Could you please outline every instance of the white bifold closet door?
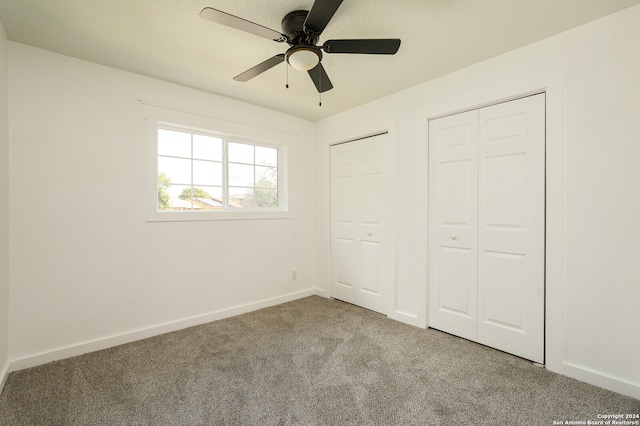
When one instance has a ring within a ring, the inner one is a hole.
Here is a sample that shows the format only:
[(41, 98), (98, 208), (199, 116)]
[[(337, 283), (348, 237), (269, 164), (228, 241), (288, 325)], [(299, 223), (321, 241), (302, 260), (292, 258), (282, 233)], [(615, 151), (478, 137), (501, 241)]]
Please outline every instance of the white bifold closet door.
[(387, 237), (388, 227), (388, 136), (384, 134), (364, 139), (337, 145), (331, 147), (331, 273), (330, 296), (368, 309), (387, 314), (386, 301), (390, 295), (384, 295), (384, 283), (388, 280), (393, 256), (388, 251)]
[(540, 363), (544, 363), (544, 250), (545, 180), (545, 94), (532, 96), (430, 121), (429, 126), (429, 209), (428, 322), (430, 326)]

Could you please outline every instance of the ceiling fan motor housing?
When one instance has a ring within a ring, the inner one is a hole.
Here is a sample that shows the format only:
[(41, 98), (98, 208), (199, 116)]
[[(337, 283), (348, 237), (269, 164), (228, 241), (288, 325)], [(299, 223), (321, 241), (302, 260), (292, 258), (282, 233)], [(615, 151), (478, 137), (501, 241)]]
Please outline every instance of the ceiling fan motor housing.
[(289, 44), (293, 46), (301, 44), (314, 46), (318, 41), (318, 36), (305, 31), (304, 24), (309, 12), (302, 10), (297, 10), (289, 13), (284, 17), (281, 23), (283, 34), (287, 35)]

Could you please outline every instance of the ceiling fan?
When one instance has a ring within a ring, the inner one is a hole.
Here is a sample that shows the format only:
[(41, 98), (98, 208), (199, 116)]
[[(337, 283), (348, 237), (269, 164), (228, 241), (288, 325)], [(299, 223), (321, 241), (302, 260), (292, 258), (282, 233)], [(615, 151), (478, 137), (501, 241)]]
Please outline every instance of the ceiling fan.
[(341, 4), (343, 0), (315, 0), (310, 11), (296, 10), (289, 13), (281, 20), (282, 33), (244, 19), (213, 8), (207, 7), (201, 11), (200, 16), (204, 19), (254, 34), (280, 43), (285, 42), (291, 46), (284, 54), (278, 54), (234, 77), (236, 81), (245, 82), (285, 61), (294, 68), (301, 71), (307, 71), (320, 94), (334, 88), (321, 62), (323, 52), (330, 54), (337, 53), (393, 55), (399, 50), (401, 39), (341, 39), (325, 41), (322, 46), (316, 46), (319, 37)]

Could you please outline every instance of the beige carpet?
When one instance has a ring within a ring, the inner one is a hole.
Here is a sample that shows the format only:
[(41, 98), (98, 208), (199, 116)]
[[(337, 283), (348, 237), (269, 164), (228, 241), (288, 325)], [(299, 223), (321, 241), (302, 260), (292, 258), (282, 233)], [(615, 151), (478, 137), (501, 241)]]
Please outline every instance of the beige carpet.
[(433, 330), (423, 330), (391, 320), (379, 314), (341, 302), (312, 297), (290, 303), (10, 374), (0, 401), (0, 425), (411, 425), (552, 425), (554, 421), (598, 421), (598, 414), (640, 413), (640, 401), (582, 383), (541, 369), (522, 359)]

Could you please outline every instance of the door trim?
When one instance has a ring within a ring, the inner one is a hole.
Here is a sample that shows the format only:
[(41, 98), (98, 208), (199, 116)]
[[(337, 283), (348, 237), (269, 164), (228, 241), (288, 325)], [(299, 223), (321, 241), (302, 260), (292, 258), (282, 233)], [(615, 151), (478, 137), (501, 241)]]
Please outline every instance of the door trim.
[(431, 115), (427, 117), (427, 122), (433, 120), (463, 113), (496, 105), (537, 95), (541, 94), (545, 94), (545, 98), (547, 93), (546, 89), (539, 89), (528, 92), (525, 92), (520, 94), (507, 97), (496, 100), (491, 101), (478, 104), (474, 106), (466, 107), (435, 115)]

